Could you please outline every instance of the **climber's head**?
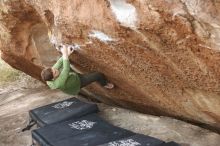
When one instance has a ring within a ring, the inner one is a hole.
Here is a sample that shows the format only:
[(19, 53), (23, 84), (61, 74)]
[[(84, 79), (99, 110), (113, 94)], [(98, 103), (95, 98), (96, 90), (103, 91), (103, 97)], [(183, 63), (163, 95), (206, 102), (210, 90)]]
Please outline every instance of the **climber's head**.
[(58, 69), (52, 68), (46, 68), (42, 70), (41, 74), (41, 78), (45, 81), (50, 81), (58, 77), (60, 73)]

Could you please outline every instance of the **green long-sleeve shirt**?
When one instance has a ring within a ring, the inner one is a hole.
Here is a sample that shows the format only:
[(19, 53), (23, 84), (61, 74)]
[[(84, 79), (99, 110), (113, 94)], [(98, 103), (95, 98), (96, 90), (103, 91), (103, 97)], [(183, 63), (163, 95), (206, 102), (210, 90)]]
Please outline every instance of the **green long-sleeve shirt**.
[(59, 89), (68, 94), (75, 95), (79, 93), (80, 89), (80, 81), (79, 76), (75, 73), (70, 71), (70, 64), (68, 59), (63, 59), (62, 57), (55, 63), (52, 68), (58, 69), (60, 71), (60, 75), (55, 79), (51, 81), (47, 81), (47, 85), (52, 89)]

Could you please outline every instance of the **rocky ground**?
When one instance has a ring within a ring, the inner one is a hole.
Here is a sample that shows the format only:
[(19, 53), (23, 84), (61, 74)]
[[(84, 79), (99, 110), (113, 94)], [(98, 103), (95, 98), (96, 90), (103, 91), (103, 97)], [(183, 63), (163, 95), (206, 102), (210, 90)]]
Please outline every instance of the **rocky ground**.
[[(32, 142), (31, 137), (30, 131), (22, 132), (21, 133), (21, 129), (25, 126), (28, 121), (28, 111), (31, 109), (54, 102), (65, 99), (71, 97), (61, 92), (49, 90), (46, 86), (39, 82), (26, 75), (20, 75), (16, 81), (9, 81), (11, 82), (0, 86), (0, 146), (30, 146)], [(131, 130), (135, 132), (148, 135), (159, 138), (166, 141), (170, 141), (172, 140), (180, 143), (184, 146), (219, 146), (220, 142), (220, 135), (178, 120), (173, 119), (165, 117), (158, 117), (139, 113), (122, 108), (109, 106), (104, 104), (98, 103), (100, 110), (100, 116), (107, 120), (109, 122), (120, 127)], [(87, 100), (79, 95), (80, 100)]]

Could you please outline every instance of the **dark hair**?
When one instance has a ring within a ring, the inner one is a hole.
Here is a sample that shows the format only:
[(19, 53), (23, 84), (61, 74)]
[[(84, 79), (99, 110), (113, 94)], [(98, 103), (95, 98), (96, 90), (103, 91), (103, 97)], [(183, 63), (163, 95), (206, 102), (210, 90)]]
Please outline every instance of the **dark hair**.
[(47, 81), (51, 81), (53, 79), (53, 75), (52, 68), (46, 68), (42, 70), (41, 75), (42, 80)]

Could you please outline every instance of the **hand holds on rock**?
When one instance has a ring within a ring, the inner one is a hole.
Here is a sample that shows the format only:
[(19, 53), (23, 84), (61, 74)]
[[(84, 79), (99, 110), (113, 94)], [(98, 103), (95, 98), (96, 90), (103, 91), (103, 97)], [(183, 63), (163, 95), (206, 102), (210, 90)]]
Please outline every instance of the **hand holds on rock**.
[(80, 46), (78, 44), (70, 45), (66, 45), (62, 44), (56, 45), (54, 43), (54, 45), (57, 50), (57, 51), (62, 52), (62, 49), (65, 47), (67, 47), (68, 52), (68, 56), (69, 55), (75, 51), (75, 50), (80, 49)]

